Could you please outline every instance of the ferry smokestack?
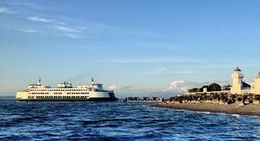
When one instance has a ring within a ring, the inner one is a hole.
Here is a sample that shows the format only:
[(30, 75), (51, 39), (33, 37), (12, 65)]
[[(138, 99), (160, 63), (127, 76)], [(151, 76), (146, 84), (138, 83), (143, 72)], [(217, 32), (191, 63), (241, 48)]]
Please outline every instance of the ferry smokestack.
[(93, 85), (94, 83), (94, 78), (92, 76), (92, 81), (91, 81)]
[(41, 85), (41, 77), (39, 77), (37, 85)]

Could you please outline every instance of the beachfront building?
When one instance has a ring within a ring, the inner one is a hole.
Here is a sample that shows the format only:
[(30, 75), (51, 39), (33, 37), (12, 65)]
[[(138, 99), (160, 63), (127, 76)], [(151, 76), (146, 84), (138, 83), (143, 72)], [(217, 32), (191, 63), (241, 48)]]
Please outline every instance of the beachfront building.
[[(233, 72), (231, 76), (232, 80), (232, 84), (231, 91), (229, 91), (233, 94), (240, 94), (249, 93), (251, 90), (251, 86), (245, 82), (243, 80), (244, 76), (241, 72), (240, 68), (238, 66)], [(260, 80), (259, 81), (260, 83)], [(260, 91), (260, 88), (259, 89)]]
[(255, 77), (253, 82), (251, 86), (252, 86), (251, 89), (251, 93), (256, 94), (260, 94), (260, 71), (256, 77)]

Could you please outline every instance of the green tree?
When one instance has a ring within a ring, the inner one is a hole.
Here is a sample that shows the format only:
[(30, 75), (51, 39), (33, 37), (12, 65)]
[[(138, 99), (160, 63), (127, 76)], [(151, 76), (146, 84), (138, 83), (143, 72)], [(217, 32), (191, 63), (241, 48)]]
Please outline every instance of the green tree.
[(232, 86), (229, 84), (224, 86), (223, 85), (223, 90), (230, 90)]
[(188, 89), (188, 92), (192, 93), (193, 92), (199, 92), (199, 89), (197, 88), (191, 88), (193, 89)]
[(216, 83), (213, 83), (209, 85), (208, 90), (209, 91), (221, 91), (221, 86), (220, 85)]

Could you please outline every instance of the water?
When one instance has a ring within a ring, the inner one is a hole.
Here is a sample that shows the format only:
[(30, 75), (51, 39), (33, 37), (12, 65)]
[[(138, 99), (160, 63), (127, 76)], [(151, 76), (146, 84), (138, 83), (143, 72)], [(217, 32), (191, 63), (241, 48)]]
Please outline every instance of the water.
[(36, 140), (40, 141), (49, 140), (107, 140), (136, 140), (140, 141), (145, 140), (153, 141), (168, 140), (251, 140), (260, 140), (260, 117), (222, 114), (202, 112), (194, 112), (181, 110), (177, 110), (149, 107), (150, 103), (126, 103), (121, 101), (115, 102), (17, 102), (12, 99), (2, 99), (0, 102), (0, 141), (11, 140)]

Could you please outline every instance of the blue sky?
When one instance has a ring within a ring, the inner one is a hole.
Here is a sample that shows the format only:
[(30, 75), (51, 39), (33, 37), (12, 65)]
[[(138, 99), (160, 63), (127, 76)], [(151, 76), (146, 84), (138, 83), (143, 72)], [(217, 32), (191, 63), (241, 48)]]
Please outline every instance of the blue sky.
[(75, 84), (89, 83), (92, 76), (99, 82), (104, 83), (105, 88), (115, 89), (119, 98), (128, 95), (150, 95), (156, 93), (169, 95), (183, 91), (188, 88), (214, 82), (229, 84), (231, 73), (236, 66), (240, 66), (246, 77), (246, 81), (250, 83), (255, 75), (260, 71), (260, 17), (259, 1), (255, 0), (168, 0), (161, 1), (155, 0), (79, 0), (75, 1), (67, 0), (46, 0), (42, 1), (32, 0), (0, 0), (0, 7), (0, 91), (0, 95), (13, 94), (18, 90), (24, 88), (30, 83), (35, 83), (40, 75), (44, 84), (54, 86), (61, 81), (69, 81)]

